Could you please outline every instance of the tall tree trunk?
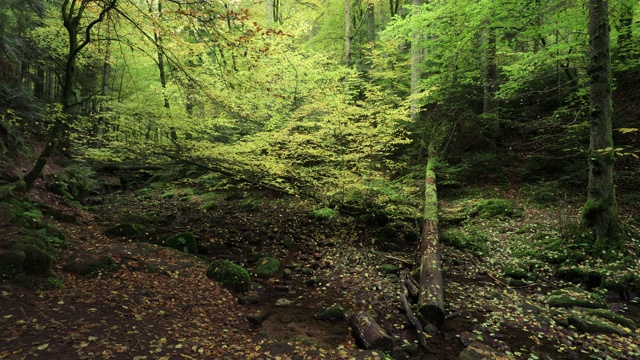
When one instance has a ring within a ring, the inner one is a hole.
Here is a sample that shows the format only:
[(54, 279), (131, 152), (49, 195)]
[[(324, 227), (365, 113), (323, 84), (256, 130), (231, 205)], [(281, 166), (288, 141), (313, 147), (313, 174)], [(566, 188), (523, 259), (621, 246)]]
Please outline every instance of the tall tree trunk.
[(588, 199), (583, 209), (583, 222), (593, 233), (596, 250), (606, 250), (619, 247), (617, 206), (613, 178), (614, 156), (612, 134), (611, 62), (609, 49), (610, 41), (608, 10), (608, 0), (589, 0), (589, 60), (588, 73), (590, 80), (590, 104), (589, 108), (590, 138)]
[(100, 110), (100, 114), (98, 122), (96, 131), (97, 139), (97, 146), (102, 148), (102, 140), (104, 133), (104, 127), (107, 121), (105, 113), (109, 110), (105, 104), (107, 95), (109, 94), (110, 87), (109, 82), (111, 70), (110, 61), (110, 42), (111, 41), (107, 40), (106, 51), (103, 62), (103, 71), (102, 78), (101, 95), (102, 99), (100, 99), (101, 103)]
[[(412, 96), (416, 96), (419, 90), (418, 87), (421, 74), (420, 66), (424, 56), (424, 50), (421, 43), (421, 37), (417, 31), (414, 33), (411, 45), (411, 63), (410, 90)], [(412, 120), (416, 121), (419, 119), (420, 109), (420, 104), (414, 97), (411, 101), (410, 112)], [(412, 6), (417, 7), (422, 5), (422, 0), (412, 0)]]
[(441, 269), (441, 256), (439, 240), (438, 219), (438, 206), (436, 182), (436, 175), (434, 169), (436, 162), (436, 157), (432, 154), (436, 151), (430, 151), (430, 155), (428, 161), (426, 169), (424, 210), (423, 214), (422, 235), (418, 253), (420, 264), (420, 287), (418, 303), (418, 315), (423, 324), (428, 323), (439, 326), (443, 323), (445, 318), (444, 307), (444, 302), (443, 281)]
[(495, 96), (498, 84), (497, 81), (498, 74), (496, 60), (496, 56), (497, 50), (495, 30), (491, 28), (487, 20), (487, 27), (485, 30), (485, 47), (483, 53), (483, 73), (484, 77), (483, 96), (483, 114), (485, 119), (488, 123), (487, 132), (490, 138), (495, 141), (500, 137), (501, 133), (499, 119), (495, 111), (496, 107), (495, 102)]
[(350, 0), (345, 0), (345, 63), (346, 67), (351, 67), (351, 35), (350, 37), (351, 29), (351, 7)]
[[(73, 90), (76, 80), (76, 60), (81, 50), (91, 42), (90, 32), (93, 27), (102, 21), (108, 12), (115, 7), (117, 0), (112, 0), (107, 3), (105, 3), (97, 18), (85, 26), (81, 25), (84, 15), (84, 11), (89, 2), (76, 0), (64, 0), (61, 8), (61, 12), (64, 26), (67, 31), (69, 44), (67, 57), (64, 70), (64, 76), (60, 103), (64, 117), (57, 116), (49, 135), (49, 139), (30, 172), (25, 175), (24, 179), (27, 191), (31, 190), (35, 182), (42, 172), (49, 158), (53, 154), (62, 135), (66, 122), (72, 120), (72, 107), (76, 104), (72, 103), (73, 95)], [(85, 32), (84, 38), (80, 41), (78, 37), (80, 32), (83, 27)]]
[(368, 0), (367, 5), (367, 38), (369, 42), (372, 42), (376, 40), (375, 25), (375, 14), (374, 1), (372, 0)]

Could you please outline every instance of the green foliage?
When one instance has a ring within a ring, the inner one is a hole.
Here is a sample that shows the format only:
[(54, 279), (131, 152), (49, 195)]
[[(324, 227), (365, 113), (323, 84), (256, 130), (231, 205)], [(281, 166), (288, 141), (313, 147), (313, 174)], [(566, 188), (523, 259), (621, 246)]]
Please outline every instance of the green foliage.
[(249, 272), (241, 266), (227, 260), (214, 260), (209, 266), (206, 272), (206, 276), (211, 279), (219, 282), (224, 286), (233, 291), (242, 292), (249, 290), (250, 280)]
[(183, 233), (172, 235), (164, 239), (160, 240), (160, 244), (183, 252), (188, 253), (195, 254), (197, 251), (197, 242), (192, 232), (183, 232)]
[(70, 165), (65, 167), (62, 172), (51, 174), (46, 176), (47, 186), (48, 189), (57, 194), (65, 197), (71, 200), (78, 200), (84, 196), (90, 191), (95, 189), (96, 184), (95, 177), (95, 172), (90, 166), (83, 162), (75, 162)]

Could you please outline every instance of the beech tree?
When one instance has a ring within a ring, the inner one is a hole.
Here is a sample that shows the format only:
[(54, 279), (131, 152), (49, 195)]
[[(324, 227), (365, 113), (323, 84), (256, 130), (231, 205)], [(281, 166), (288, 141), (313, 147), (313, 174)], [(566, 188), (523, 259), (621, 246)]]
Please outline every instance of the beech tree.
[(590, 82), (589, 112), (590, 144), (588, 161), (589, 171), (588, 199), (583, 209), (583, 220), (585, 224), (593, 233), (595, 249), (604, 251), (617, 249), (620, 245), (618, 230), (619, 224), (613, 176), (614, 160), (614, 146), (612, 136), (611, 58), (610, 53), (610, 32), (608, 0), (589, 0), (589, 64), (588, 71)]

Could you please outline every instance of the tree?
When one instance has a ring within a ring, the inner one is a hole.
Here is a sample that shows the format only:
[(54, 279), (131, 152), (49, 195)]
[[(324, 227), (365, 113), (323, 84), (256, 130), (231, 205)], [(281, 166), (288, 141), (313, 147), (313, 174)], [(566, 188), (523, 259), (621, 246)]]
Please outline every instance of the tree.
[[(93, 27), (103, 21), (107, 13), (115, 7), (117, 0), (102, 1), (70, 0), (64, 0), (61, 6), (61, 13), (64, 27), (68, 36), (68, 51), (64, 69), (64, 74), (60, 104), (62, 115), (54, 117), (48, 140), (31, 171), (24, 176), (27, 191), (31, 189), (60, 141), (65, 127), (68, 123), (73, 121), (73, 109), (78, 103), (74, 98), (74, 88), (77, 78), (77, 68), (76, 61), (80, 53), (91, 41), (91, 31)], [(82, 23), (86, 20), (88, 8), (94, 5), (99, 9), (95, 18), (87, 24)]]
[(351, 64), (351, 4), (350, 0), (345, 0), (345, 66), (350, 68)]
[(612, 135), (612, 109), (610, 41), (608, 6), (608, 0), (589, 0), (589, 62), (588, 73), (590, 81), (589, 116), (589, 123), (590, 131), (588, 199), (583, 209), (583, 222), (592, 231), (596, 250), (606, 250), (619, 247), (618, 230), (619, 224), (613, 179), (614, 157), (614, 151)]

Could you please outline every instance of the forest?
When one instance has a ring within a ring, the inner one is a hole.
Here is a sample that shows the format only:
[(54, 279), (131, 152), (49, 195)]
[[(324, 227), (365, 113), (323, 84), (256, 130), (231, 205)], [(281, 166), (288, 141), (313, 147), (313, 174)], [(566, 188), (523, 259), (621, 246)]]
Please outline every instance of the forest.
[(0, 359), (564, 359), (640, 359), (640, 42), (640, 6), (637, 0), (35, 0), (0, 0), (0, 339)]

